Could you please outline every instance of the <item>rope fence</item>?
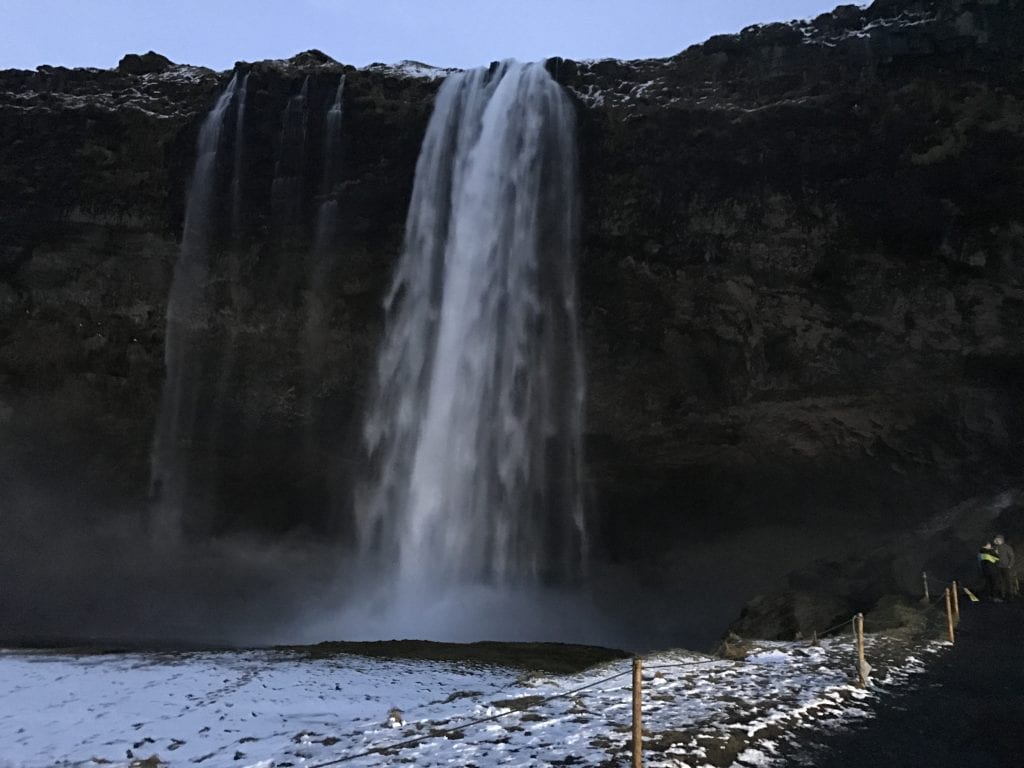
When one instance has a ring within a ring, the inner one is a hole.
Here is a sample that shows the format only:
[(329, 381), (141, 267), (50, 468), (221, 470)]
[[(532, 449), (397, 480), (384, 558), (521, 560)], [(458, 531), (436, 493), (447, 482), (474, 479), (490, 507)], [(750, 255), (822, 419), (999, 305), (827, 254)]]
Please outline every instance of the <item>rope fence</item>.
[(362, 752), (348, 755), (326, 762), (315, 764), (310, 768), (324, 768), (381, 753), (416, 745), (430, 739), (444, 737), (471, 727), (494, 721), (514, 713), (527, 711), (531, 708), (539, 706), (561, 698), (570, 698), (584, 691), (629, 675), (631, 671), (623, 671), (565, 692), (555, 694), (539, 699), (530, 699), (520, 707), (511, 707), (506, 711), (464, 722), (446, 728), (434, 729), (429, 733), (401, 741), (372, 747)]
[[(631, 675), (632, 707), (632, 768), (642, 768), (643, 741), (642, 724), (643, 700), (643, 672), (726, 664), (744, 664), (745, 660), (717, 658), (655, 664), (644, 667), (644, 656), (638, 655), (633, 657), (631, 668), (569, 690), (540, 698), (525, 697), (522, 706), (511, 706), (503, 711), (441, 728), (436, 728), (418, 736), (367, 748), (362, 751), (342, 756), (329, 761), (312, 764), (309, 768), (325, 768), (418, 745), (432, 739), (441, 738), (518, 713), (525, 712), (556, 700), (572, 698), (583, 692)], [(954, 579), (949, 586), (924, 572), (922, 578), (926, 605), (921, 611), (921, 616), (927, 616), (939, 606), (944, 606), (947, 632), (950, 645), (955, 643), (955, 630), (960, 618), (958, 594), (961, 587)], [(855, 678), (859, 687), (868, 687), (871, 667), (867, 661), (864, 637), (866, 620), (862, 612), (852, 617), (813, 634), (812, 644), (845, 628), (852, 629), (856, 661)], [(929, 584), (943, 588), (942, 592), (933, 598), (929, 589)]]

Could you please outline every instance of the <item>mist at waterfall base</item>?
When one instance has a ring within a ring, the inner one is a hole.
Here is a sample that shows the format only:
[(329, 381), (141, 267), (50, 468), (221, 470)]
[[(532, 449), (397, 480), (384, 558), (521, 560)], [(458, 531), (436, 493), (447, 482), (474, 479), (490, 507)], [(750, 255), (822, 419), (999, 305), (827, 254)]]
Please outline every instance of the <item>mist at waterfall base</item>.
[[(196, 645), (259, 646), (273, 644), (436, 637), (454, 640), (550, 640), (601, 645), (639, 651), (679, 646), (709, 651), (751, 595), (783, 583), (785, 573), (814, 557), (829, 556), (841, 543), (829, 532), (777, 527), (750, 530), (728, 538), (679, 543), (673, 558), (688, 576), (659, 582), (638, 576), (628, 563), (591, 562), (586, 580), (575, 592), (552, 593), (546, 590), (504, 591), (497, 599), (485, 589), (452, 590), (445, 601), (432, 606), (415, 604), (414, 593), (395, 593), (398, 604), (389, 612), (373, 602), (378, 591), (364, 585), (377, 575), (360, 573), (333, 542), (300, 534), (272, 541), (239, 535), (188, 544), (187, 550), (176, 550), (150, 541), (136, 507), (110, 508), (53, 478), (26, 471), (16, 483), (0, 477), (5, 504), (0, 534), (0, 644), (137, 645), (148, 647), (186, 647)], [(740, 563), (743, 567), (725, 568), (722, 563)]]
[(395, 592), (392, 609), (377, 600), (380, 591), (366, 584), (380, 575), (361, 573), (333, 542), (301, 534), (272, 541), (239, 535), (191, 543), (183, 551), (152, 543), (135, 507), (111, 508), (81, 497), (77, 488), (61, 485), (60, 479), (25, 472), (17, 484), (0, 477), (5, 504), (0, 531), (0, 643), (172, 647), (199, 645), (254, 646), (339, 640), (371, 640), (433, 637), (458, 641), (495, 640), (549, 640), (609, 646), (638, 651), (674, 647), (710, 650), (750, 596), (784, 583), (785, 573), (818, 557), (827, 557), (846, 544), (828, 532), (778, 526), (747, 530), (733, 536), (678, 543), (672, 558), (686, 577), (668, 576), (662, 582), (639, 576), (630, 564), (591, 560), (586, 578), (577, 590), (558, 593), (542, 589), (494, 592), (474, 587), (452, 590), (444, 601), (433, 605), (417, 604), (415, 592)]

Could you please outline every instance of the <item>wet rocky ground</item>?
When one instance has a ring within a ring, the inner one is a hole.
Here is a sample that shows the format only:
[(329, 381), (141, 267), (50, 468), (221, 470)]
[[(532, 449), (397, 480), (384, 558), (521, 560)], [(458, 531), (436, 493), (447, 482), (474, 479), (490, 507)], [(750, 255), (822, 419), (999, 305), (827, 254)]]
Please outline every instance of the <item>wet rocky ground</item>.
[(1008, 604), (964, 604), (955, 646), (935, 659), (897, 695), (872, 701), (867, 708), (872, 716), (840, 731), (814, 732), (805, 751), (790, 758), (788, 765), (833, 768), (848, 766), (927, 766), (931, 768), (964, 768), (1024, 765), (1024, 602)]

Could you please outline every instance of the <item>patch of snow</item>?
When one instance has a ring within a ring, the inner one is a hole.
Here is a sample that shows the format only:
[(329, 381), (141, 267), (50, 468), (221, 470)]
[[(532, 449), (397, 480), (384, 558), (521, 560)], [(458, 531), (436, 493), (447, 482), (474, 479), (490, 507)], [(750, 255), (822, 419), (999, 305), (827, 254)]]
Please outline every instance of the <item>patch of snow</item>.
[(214, 72), (206, 68), (182, 64), (184, 65), (175, 65), (161, 72), (144, 74), (141, 78), (143, 82), (179, 82), (195, 84), (216, 76)]
[(622, 65), (627, 65), (635, 62), (614, 58), (603, 58), (601, 59), (579, 59), (575, 60), (577, 64), (586, 68), (590, 68), (598, 64), (605, 62), (611, 62)]
[(571, 86), (570, 90), (585, 103), (593, 107), (600, 107), (604, 105), (606, 96), (605, 92), (597, 86), (593, 84), (588, 84), (585, 89)]
[(936, 15), (925, 12), (918, 12), (906, 11), (897, 16), (872, 20), (860, 28), (840, 31), (836, 33), (825, 34), (812, 25), (808, 25), (799, 27), (804, 39), (802, 43), (821, 45), (832, 48), (845, 41), (855, 39), (871, 39), (877, 31), (882, 30), (886, 31), (907, 29), (932, 23), (936, 20)]
[(780, 650), (774, 650), (751, 655), (747, 658), (747, 662), (759, 664), (771, 664), (788, 663), (792, 661), (792, 657), (787, 653)]
[[(120, 768), (156, 755), (166, 766), (241, 766), (265, 768), (286, 763), (313, 768), (342, 758), (354, 767), (459, 765), (528, 766), (544, 761), (593, 765), (625, 761), (629, 753), (633, 670), (628, 661), (609, 663), (577, 674), (524, 677), (519, 670), (487, 665), (377, 659), (346, 655), (315, 659), (285, 651), (246, 651), (211, 653), (77, 655), (66, 653), (0, 651), (0, 762), (30, 768), (63, 764), (84, 766), (95, 760)], [(744, 662), (728, 661), (682, 651), (662, 652), (645, 658), (644, 728), (649, 734), (648, 765), (702, 765), (710, 744), (743, 738), (738, 765), (768, 765), (784, 743), (796, 743), (800, 727), (830, 727), (871, 714), (867, 703), (884, 688), (856, 689), (852, 681), (856, 653), (849, 638), (827, 640), (813, 649), (797, 643), (764, 643)], [(910, 650), (890, 639), (871, 637), (867, 656), (882, 670), (885, 687), (899, 684), (921, 669), (923, 657), (940, 651), (940, 642)]]
[(772, 758), (763, 751), (756, 749), (746, 749), (737, 756), (737, 764), (745, 766), (768, 766), (772, 764)]
[(654, 80), (650, 80), (635, 86), (630, 92), (627, 98), (634, 98), (642, 96), (653, 86), (661, 81)]
[(453, 73), (461, 71), (457, 68), (447, 68), (437, 67), (412, 60), (404, 60), (395, 64), (374, 63), (361, 68), (365, 71), (374, 71), (400, 77), (434, 80), (444, 78)]

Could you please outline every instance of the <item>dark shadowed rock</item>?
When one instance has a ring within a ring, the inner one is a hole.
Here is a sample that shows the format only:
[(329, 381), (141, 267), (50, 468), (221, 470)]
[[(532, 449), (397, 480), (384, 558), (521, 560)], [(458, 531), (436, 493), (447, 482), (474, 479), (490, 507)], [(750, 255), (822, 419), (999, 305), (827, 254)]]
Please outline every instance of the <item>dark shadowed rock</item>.
[(288, 60), (289, 63), (297, 67), (313, 67), (334, 65), (337, 66), (338, 62), (318, 49), (311, 49), (295, 56)]
[(144, 54), (127, 54), (119, 61), (117, 69), (121, 73), (129, 75), (141, 75), (162, 72), (174, 66), (173, 62), (163, 55), (150, 51)]
[(836, 596), (817, 592), (788, 592), (780, 595), (755, 597), (743, 609), (738, 620), (729, 626), (729, 631), (745, 639), (782, 640), (811, 639), (816, 633), (820, 635), (827, 630), (833, 630), (836, 625), (851, 618), (855, 611), (852, 603)]
[(898, 595), (884, 595), (865, 615), (865, 632), (884, 632), (891, 634), (896, 631), (913, 634), (922, 632), (928, 624), (929, 619), (935, 620), (939, 617), (928, 611), (929, 606), (923, 605), (921, 601)]

